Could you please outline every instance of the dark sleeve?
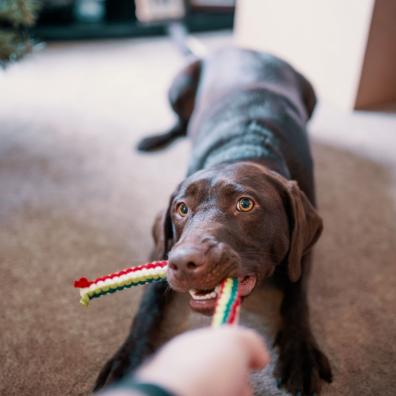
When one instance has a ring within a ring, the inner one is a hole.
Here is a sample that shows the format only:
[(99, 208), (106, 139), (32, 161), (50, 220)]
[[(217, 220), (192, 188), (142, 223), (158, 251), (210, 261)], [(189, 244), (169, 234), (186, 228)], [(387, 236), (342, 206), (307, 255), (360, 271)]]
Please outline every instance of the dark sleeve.
[(117, 383), (106, 389), (109, 390), (116, 390), (135, 391), (142, 395), (153, 396), (177, 396), (172, 392), (167, 389), (159, 385), (152, 383), (142, 382), (135, 380), (132, 376), (128, 376)]

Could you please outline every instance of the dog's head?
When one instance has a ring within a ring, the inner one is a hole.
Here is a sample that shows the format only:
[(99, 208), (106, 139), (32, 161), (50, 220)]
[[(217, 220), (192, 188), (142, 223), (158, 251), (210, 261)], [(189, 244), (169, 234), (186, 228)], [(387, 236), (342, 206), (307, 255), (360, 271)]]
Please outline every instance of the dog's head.
[(296, 182), (290, 181), (260, 165), (248, 162), (239, 162), (209, 169), (198, 172), (183, 181), (172, 195), (167, 211), (157, 219), (153, 231), (159, 255), (168, 256), (169, 264), (167, 279), (170, 285), (176, 291), (185, 292), (189, 291), (191, 295), (190, 305), (195, 310), (209, 314), (213, 312), (216, 296), (215, 288), (226, 277), (239, 277), (241, 296), (248, 296), (259, 281), (271, 275), (277, 265), (284, 265), (287, 269), (291, 281), (297, 281), (301, 275), (301, 259), (310, 249), (320, 235), (322, 228), (322, 221)]

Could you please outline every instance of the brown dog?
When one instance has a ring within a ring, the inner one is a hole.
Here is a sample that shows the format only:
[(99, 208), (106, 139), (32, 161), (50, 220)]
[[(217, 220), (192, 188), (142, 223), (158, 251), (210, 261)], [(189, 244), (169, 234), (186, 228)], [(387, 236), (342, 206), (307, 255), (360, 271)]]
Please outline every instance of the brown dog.
[(156, 244), (155, 258), (167, 257), (169, 261), (168, 282), (171, 290), (164, 284), (155, 284), (147, 288), (127, 341), (103, 369), (97, 381), (97, 387), (122, 376), (128, 369), (136, 367), (152, 350), (152, 341), (164, 311), (174, 292), (191, 292), (190, 306), (193, 310), (207, 314), (213, 313), (216, 296), (215, 288), (224, 277), (238, 277), (241, 285), (241, 296), (247, 296), (270, 276), (284, 294), (281, 310), (283, 325), (276, 339), (280, 355), (276, 374), (282, 384), (296, 395), (310, 395), (320, 393), (321, 379), (330, 382), (332, 378), (329, 362), (319, 348), (310, 328), (306, 289), (312, 258), (312, 248), (322, 232), (322, 222), (315, 208), (313, 167), (305, 125), (312, 113), (316, 101), (314, 92), (308, 81), (285, 62), (270, 55), (234, 48), (230, 48), (216, 53), (204, 60), (193, 61), (177, 76), (170, 89), (170, 102), (178, 117), (178, 123), (167, 133), (144, 139), (138, 147), (142, 150), (152, 150), (164, 146), (177, 137), (187, 134), (192, 140), (192, 154), (187, 177), (172, 195), (168, 209), (158, 218), (154, 227), (154, 237)]

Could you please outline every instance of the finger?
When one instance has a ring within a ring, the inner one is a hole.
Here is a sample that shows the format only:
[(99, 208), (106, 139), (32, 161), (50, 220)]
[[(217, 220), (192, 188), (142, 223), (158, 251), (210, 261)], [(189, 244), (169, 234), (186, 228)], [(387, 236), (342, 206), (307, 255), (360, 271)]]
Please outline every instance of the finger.
[(243, 389), (241, 393), (241, 396), (252, 396), (253, 394), (253, 392), (251, 386), (247, 381), (246, 384)]
[(264, 368), (268, 364), (270, 360), (270, 356), (262, 338), (255, 332), (251, 330), (246, 329), (242, 329), (240, 333), (241, 340), (244, 344), (246, 351), (248, 355), (248, 367), (252, 370), (256, 370)]

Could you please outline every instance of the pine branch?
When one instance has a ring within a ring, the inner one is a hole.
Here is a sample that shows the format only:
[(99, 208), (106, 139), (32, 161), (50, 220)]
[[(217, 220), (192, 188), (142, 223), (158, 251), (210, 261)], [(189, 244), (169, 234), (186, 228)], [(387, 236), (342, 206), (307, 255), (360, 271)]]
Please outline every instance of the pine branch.
[(27, 53), (31, 51), (33, 44), (31, 40), (23, 35), (12, 32), (0, 30), (0, 67), (5, 67), (7, 63), (16, 61), (23, 57)]
[(7, 22), (11, 24), (15, 27), (24, 26), (30, 26), (34, 24), (35, 18), (36, 13), (39, 7), (39, 2), (36, 0), (0, 0), (0, 20)]
[(0, 0), (0, 67), (4, 67), (7, 63), (16, 61), (22, 57), (27, 53), (31, 51), (33, 44), (31, 40), (26, 32), (26, 28), (34, 24), (37, 12), (39, 8), (39, 2), (36, 0)]

